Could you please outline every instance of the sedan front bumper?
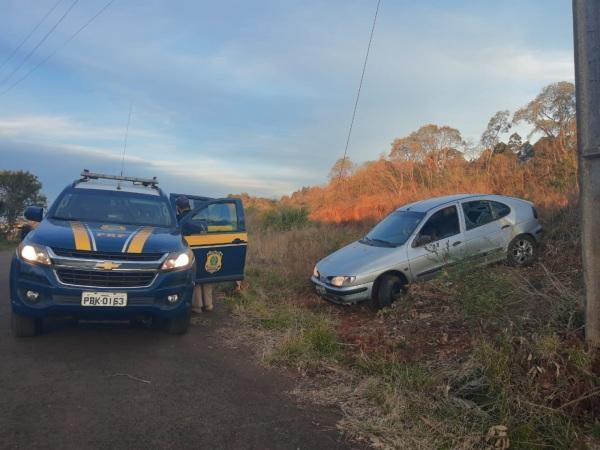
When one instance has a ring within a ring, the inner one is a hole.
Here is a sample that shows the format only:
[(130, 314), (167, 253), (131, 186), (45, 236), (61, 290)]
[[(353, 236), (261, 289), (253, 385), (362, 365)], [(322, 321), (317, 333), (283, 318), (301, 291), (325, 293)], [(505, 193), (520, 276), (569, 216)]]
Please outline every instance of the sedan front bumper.
[(373, 286), (373, 282), (354, 286), (346, 286), (338, 288), (325, 283), (313, 276), (311, 277), (311, 281), (314, 285), (318, 295), (327, 300), (339, 304), (353, 304), (370, 299), (371, 297)]

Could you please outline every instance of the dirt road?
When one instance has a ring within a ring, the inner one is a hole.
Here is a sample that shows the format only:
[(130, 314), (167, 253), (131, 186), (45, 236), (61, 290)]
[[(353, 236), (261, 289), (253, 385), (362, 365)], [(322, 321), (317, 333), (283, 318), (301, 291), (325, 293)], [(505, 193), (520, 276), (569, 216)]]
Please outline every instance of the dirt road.
[(8, 288), (8, 272), (11, 252), (0, 252), (0, 422), (0, 448), (129, 448), (284, 449), (320, 449), (349, 448), (348, 444), (342, 443), (335, 428), (336, 414), (328, 410), (299, 408), (285, 393), (291, 386), (291, 381), (276, 373), (257, 366), (246, 351), (227, 348), (218, 337), (218, 329), (228, 318), (222, 309), (183, 336), (172, 336), (148, 329), (116, 324), (53, 324), (50, 330), (38, 337), (18, 340), (10, 335)]

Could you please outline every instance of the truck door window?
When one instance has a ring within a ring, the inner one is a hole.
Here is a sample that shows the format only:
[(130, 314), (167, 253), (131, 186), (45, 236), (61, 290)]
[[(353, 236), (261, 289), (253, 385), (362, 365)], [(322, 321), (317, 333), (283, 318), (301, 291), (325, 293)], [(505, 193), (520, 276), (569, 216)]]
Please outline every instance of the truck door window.
[[(433, 214), (422, 228), (419, 233), (418, 241), (427, 242), (425, 241), (433, 242), (459, 234), (460, 230), (459, 220), (456, 206), (451, 206), (440, 210)], [(428, 236), (430, 239), (420, 239), (424, 236)]]
[(231, 202), (215, 203), (211, 204), (197, 212), (191, 219), (191, 223), (202, 233), (212, 233), (235, 232), (239, 230), (237, 212), (235, 203)]

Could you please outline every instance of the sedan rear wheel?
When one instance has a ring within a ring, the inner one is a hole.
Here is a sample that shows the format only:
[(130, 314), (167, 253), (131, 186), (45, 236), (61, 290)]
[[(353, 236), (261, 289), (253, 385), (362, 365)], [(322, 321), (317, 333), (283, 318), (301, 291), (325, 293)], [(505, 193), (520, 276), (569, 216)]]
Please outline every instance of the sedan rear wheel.
[(509, 245), (508, 250), (508, 259), (510, 263), (515, 266), (526, 266), (532, 263), (535, 259), (537, 255), (537, 246), (535, 240), (531, 237), (527, 235), (521, 235), (513, 239)]

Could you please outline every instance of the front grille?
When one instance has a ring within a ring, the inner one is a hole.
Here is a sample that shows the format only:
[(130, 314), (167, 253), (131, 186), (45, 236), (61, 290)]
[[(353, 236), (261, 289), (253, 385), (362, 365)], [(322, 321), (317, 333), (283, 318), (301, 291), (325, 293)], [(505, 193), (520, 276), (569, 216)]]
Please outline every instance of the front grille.
[(149, 271), (121, 272), (115, 271), (87, 270), (64, 268), (59, 268), (55, 271), (60, 281), (65, 284), (87, 287), (117, 287), (127, 288), (142, 287), (150, 285), (157, 272)]
[(137, 254), (133, 253), (111, 252), (90, 251), (74, 250), (52, 248), (53, 252), (58, 256), (64, 257), (88, 259), (110, 260), (129, 261), (156, 261), (162, 258), (164, 254), (162, 253), (143, 253)]

